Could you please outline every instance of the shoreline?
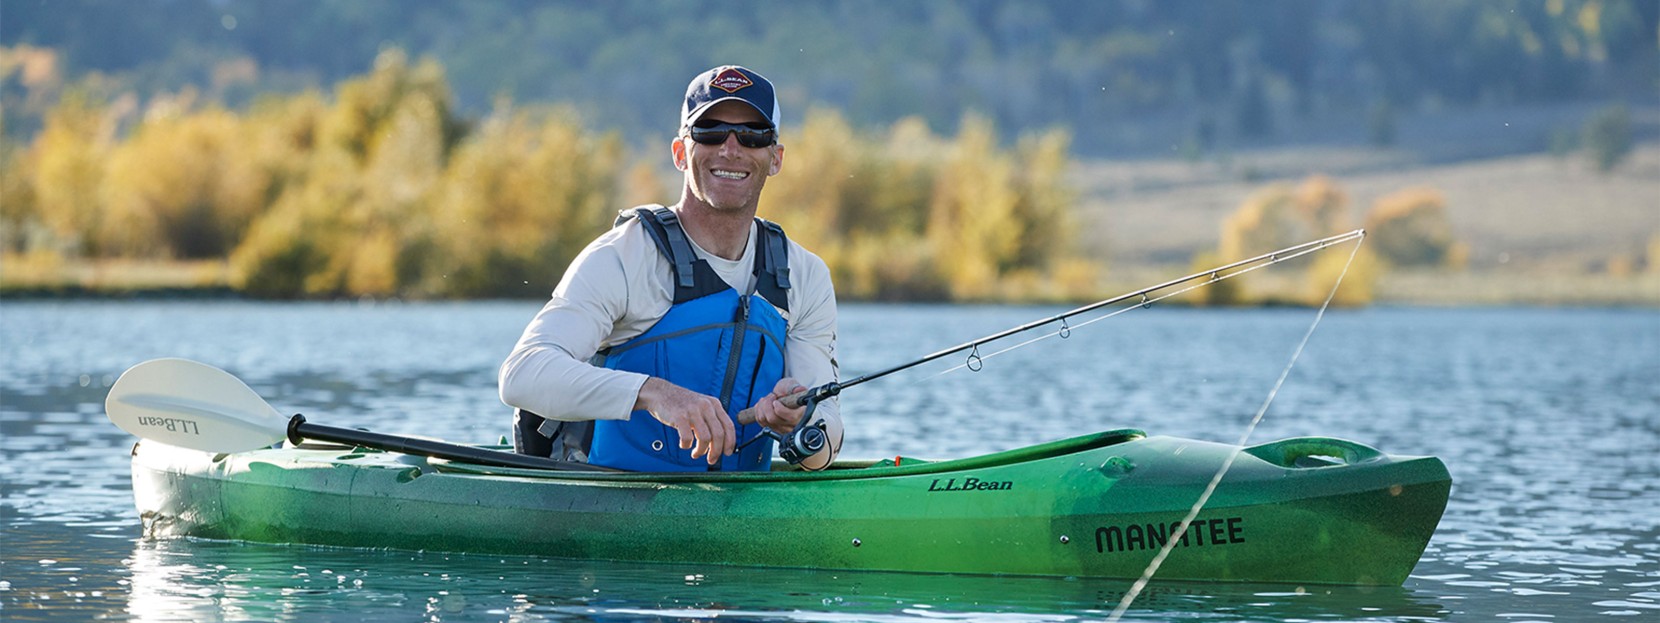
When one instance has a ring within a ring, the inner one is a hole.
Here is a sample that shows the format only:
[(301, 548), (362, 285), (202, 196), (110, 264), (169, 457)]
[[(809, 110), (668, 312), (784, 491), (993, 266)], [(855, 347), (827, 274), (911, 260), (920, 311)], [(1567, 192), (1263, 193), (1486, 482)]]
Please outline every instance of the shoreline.
[[(1545, 273), (1469, 270), (1463, 271), (1388, 272), (1379, 278), (1372, 303), (1361, 307), (1527, 307), (1660, 309), (1660, 272), (1626, 275)], [(412, 299), (404, 297), (329, 297), (286, 299), (268, 299), (250, 296), (225, 284), (92, 284), (82, 283), (12, 284), (0, 283), (0, 301), (266, 301), (270, 302), (375, 300), (410, 301), (539, 300), (543, 297), (483, 297), (468, 299)], [(1154, 283), (1165, 270), (1152, 267), (1136, 267), (1110, 273), (1098, 298), (1103, 298), (1142, 287), (1131, 283)], [(887, 301), (842, 297), (840, 303), (875, 304), (1063, 305), (1089, 303), (1093, 300), (1012, 299), (964, 302), (941, 300)], [(1282, 297), (1269, 296), (1260, 301), (1228, 307), (1239, 308), (1309, 307)], [(1186, 307), (1201, 306), (1174, 298), (1159, 305)]]

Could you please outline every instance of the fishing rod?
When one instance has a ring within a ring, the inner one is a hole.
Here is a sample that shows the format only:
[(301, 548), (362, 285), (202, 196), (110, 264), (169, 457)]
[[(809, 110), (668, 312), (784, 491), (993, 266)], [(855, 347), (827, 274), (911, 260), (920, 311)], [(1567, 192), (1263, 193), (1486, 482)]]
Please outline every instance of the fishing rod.
[[(780, 457), (793, 464), (816, 453), (824, 447), (828, 435), (821, 426), (809, 426), (818, 403), (838, 395), (847, 388), (919, 366), (965, 350), (972, 350), (964, 366), (977, 372), (983, 364), (983, 359), (978, 353), (978, 346), (1058, 322), (1063, 324), (1058, 333), (1064, 337), (1071, 333), (1066, 319), (1139, 297), (1136, 307), (1144, 308), (1159, 300), (1343, 243), (1364, 238), (1365, 229), (1357, 229), (1346, 233), (1303, 243), (1213, 268), (1089, 304), (1052, 316), (962, 343), (889, 368), (865, 374), (844, 382), (834, 381), (785, 397), (782, 402), (788, 406), (807, 407), (795, 429), (789, 434), (781, 435), (768, 430), (741, 445), (746, 445), (764, 436), (772, 437), (780, 443)], [(1150, 299), (1148, 295), (1183, 284), (1203, 280), (1188, 288)], [(740, 413), (739, 420), (744, 421), (746, 413)]]

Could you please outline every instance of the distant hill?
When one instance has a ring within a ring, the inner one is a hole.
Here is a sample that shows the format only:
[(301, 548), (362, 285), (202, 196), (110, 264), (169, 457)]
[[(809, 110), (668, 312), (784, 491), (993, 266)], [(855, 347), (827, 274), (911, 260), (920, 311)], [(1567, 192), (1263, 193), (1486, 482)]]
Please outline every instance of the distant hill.
[[(627, 141), (641, 142), (673, 131), (675, 102), (689, 75), (717, 63), (743, 63), (772, 76), (782, 89), (786, 125), (800, 121), (808, 105), (835, 106), (859, 126), (882, 126), (907, 116), (921, 116), (938, 131), (952, 132), (966, 110), (980, 111), (1009, 134), (1063, 125), (1072, 131), (1080, 154), (1153, 157), (1185, 151), (1210, 152), (1304, 142), (1310, 122), (1338, 127), (1362, 140), (1388, 144), (1395, 116), (1430, 110), (1626, 97), (1650, 102), (1660, 90), (1660, 3), (1649, 0), (1564, 0), (1517, 2), (1474, 0), (1327, 1), (1323, 0), (1226, 0), (1139, 2), (878, 1), (800, 2), (682, 0), (423, 2), (368, 0), (266, 1), (262, 0), (0, 0), (0, 44), (50, 49), (64, 84), (94, 81), (99, 90), (150, 95), (193, 88), (205, 98), (237, 107), (252, 104), (262, 92), (322, 88), (365, 71), (386, 45), (441, 61), (460, 109), (480, 115), (501, 95), (521, 103), (568, 102), (593, 125), (621, 130)], [(28, 136), (39, 127), (40, 104), (29, 97), (24, 70), (0, 62), (0, 96), (7, 134)]]

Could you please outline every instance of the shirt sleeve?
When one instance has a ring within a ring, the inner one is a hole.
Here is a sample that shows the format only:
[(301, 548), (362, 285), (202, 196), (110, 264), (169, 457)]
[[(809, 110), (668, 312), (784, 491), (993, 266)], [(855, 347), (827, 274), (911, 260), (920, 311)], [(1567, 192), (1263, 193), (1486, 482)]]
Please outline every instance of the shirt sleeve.
[(627, 312), (629, 280), (618, 246), (606, 243), (615, 238), (603, 237), (592, 244), (573, 261), (549, 301), (531, 321), (499, 372), (500, 399), (506, 404), (553, 420), (572, 421), (607, 419), (628, 419), (647, 375), (597, 367), (588, 363)]
[[(837, 309), (835, 293), (828, 268), (820, 258), (792, 243), (792, 275), (798, 280), (793, 289), (795, 296), (791, 303), (793, 315), (787, 337), (787, 374), (809, 388), (839, 380), (839, 365), (836, 352), (837, 332)], [(833, 398), (817, 407), (816, 414), (840, 422), (838, 400)]]

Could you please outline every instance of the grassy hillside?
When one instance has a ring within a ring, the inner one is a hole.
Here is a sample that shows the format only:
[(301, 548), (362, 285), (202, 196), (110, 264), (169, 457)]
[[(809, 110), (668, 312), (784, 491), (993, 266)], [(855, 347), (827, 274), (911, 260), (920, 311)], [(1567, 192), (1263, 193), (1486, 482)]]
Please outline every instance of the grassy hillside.
[[(1311, 144), (1193, 159), (1086, 161), (1076, 165), (1072, 180), (1080, 190), (1080, 242), (1090, 256), (1105, 258), (1115, 288), (1186, 270), (1193, 255), (1218, 243), (1220, 223), (1256, 190), (1275, 182), (1296, 182), (1310, 175), (1328, 175), (1347, 196), (1351, 221), (1358, 228), (1363, 215), (1380, 197), (1408, 188), (1432, 187), (1444, 196), (1455, 233), (1469, 253), (1465, 271), (1391, 271), (1378, 285), (1378, 301), (1445, 304), (1560, 303), (1660, 305), (1660, 285), (1651, 247), (1660, 236), (1660, 141), (1639, 142), (1619, 167), (1601, 173), (1582, 152), (1554, 154), (1541, 147), (1549, 133), (1571, 127), (1583, 116), (1581, 107), (1560, 107), (1503, 113), (1489, 112), (1476, 119), (1419, 119), (1396, 148), (1383, 150), (1353, 146)], [(1638, 109), (1633, 115), (1639, 129), (1660, 126), (1660, 109)]]

